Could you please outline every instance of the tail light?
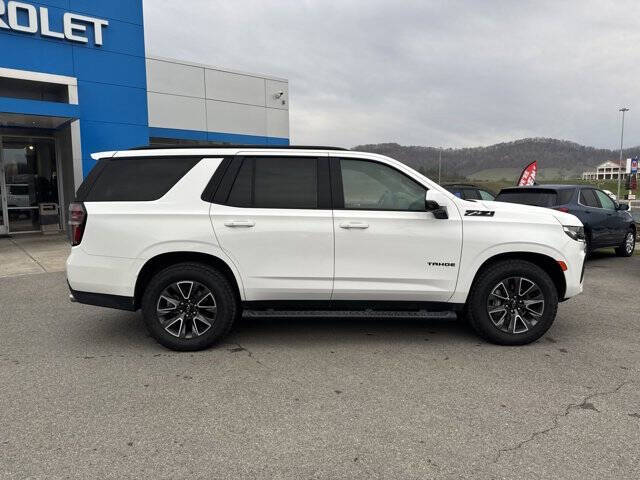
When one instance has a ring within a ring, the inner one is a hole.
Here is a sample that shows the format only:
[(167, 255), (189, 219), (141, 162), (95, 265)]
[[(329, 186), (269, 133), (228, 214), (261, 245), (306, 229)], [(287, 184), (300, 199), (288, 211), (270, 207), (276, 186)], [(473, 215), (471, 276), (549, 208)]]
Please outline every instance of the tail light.
[(569, 209), (566, 207), (554, 207), (554, 209), (565, 213), (569, 213)]
[(69, 205), (69, 219), (68, 223), (70, 227), (70, 237), (72, 246), (76, 246), (81, 243), (86, 223), (87, 214), (83, 204), (74, 202)]

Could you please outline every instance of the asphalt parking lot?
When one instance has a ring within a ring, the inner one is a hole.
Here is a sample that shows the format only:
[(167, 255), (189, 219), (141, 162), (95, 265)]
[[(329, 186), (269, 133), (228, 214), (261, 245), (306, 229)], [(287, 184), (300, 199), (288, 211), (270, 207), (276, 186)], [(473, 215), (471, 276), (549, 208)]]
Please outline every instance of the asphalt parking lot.
[(501, 348), (481, 342), (458, 322), (385, 319), (244, 319), (224, 344), (202, 353), (173, 353), (149, 339), (139, 315), (68, 303), (64, 273), (55, 271), (0, 278), (0, 434), (0, 478), (273, 478), (292, 479), (387, 478), (391, 479), (436, 478), (640, 478), (640, 255), (626, 260), (602, 253), (588, 263), (585, 293), (561, 305), (556, 323), (544, 338), (529, 347)]

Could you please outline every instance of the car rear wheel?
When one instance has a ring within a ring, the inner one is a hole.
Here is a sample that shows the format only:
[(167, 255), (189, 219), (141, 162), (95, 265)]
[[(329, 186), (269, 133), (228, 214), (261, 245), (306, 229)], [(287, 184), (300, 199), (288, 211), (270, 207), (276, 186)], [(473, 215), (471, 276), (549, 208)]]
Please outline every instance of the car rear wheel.
[(229, 282), (224, 275), (207, 265), (195, 263), (182, 263), (163, 269), (153, 277), (145, 290), (141, 305), (145, 323), (150, 333), (159, 343), (168, 348), (181, 351), (194, 351), (208, 348), (225, 336), (231, 328), (239, 310), (239, 306)]
[(476, 280), (468, 300), (467, 309), (469, 323), (480, 336), (493, 343), (504, 345), (521, 345), (533, 342), (541, 337), (551, 326), (556, 316), (558, 301), (558, 293), (552, 279), (545, 271), (533, 263), (522, 260), (505, 260), (490, 266), (482, 271)]
[(628, 230), (630, 231), (626, 234), (622, 244), (618, 247), (617, 247), (615, 251), (617, 256), (624, 257), (629, 257), (633, 255), (635, 247), (636, 240), (636, 236), (634, 230)]

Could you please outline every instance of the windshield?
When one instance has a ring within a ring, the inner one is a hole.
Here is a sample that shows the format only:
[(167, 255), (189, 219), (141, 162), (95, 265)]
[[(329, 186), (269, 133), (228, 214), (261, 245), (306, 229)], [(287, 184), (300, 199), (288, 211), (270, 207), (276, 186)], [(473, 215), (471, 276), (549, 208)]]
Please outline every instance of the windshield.
[(532, 206), (547, 207), (552, 207), (557, 205), (557, 193), (554, 191), (508, 191), (499, 193), (495, 200), (502, 202), (523, 204)]

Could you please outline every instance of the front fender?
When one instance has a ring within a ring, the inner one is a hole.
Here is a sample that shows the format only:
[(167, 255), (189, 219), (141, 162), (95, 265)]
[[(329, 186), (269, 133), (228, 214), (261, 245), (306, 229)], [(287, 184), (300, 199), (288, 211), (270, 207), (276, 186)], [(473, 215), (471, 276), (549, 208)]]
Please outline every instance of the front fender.
[(474, 280), (481, 267), (489, 260), (497, 256), (505, 254), (519, 254), (517, 253), (530, 254), (532, 253), (547, 256), (555, 261), (560, 260), (566, 261), (565, 255), (559, 250), (549, 245), (532, 242), (520, 241), (513, 241), (492, 245), (482, 250), (475, 252), (467, 252), (464, 248), (456, 291), (450, 301), (456, 303), (465, 303)]

